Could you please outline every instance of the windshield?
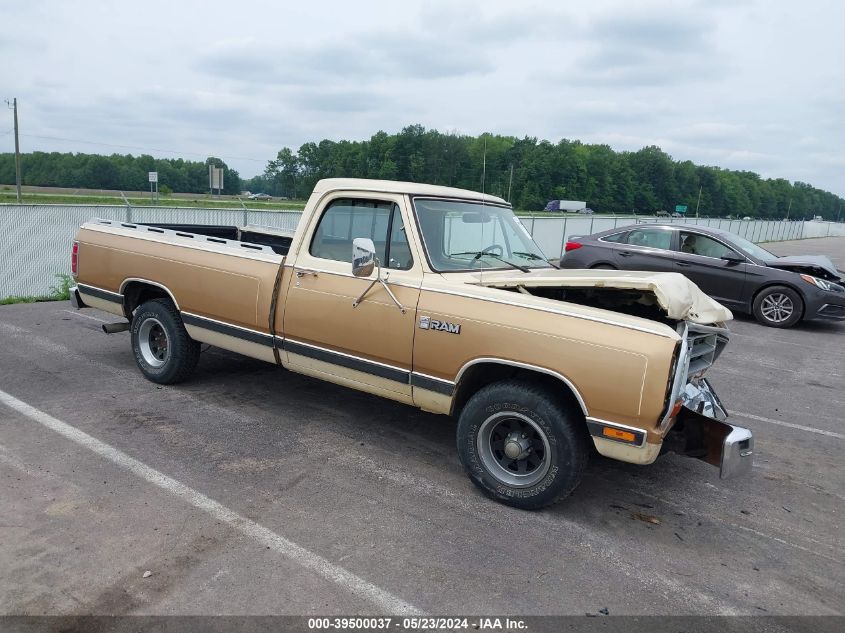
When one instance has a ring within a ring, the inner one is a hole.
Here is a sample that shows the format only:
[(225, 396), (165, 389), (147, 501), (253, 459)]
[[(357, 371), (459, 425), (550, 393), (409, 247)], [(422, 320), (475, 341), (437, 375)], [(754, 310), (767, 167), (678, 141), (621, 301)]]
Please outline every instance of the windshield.
[(733, 244), (746, 254), (751, 256), (766, 263), (770, 263), (776, 260), (778, 258), (768, 251), (757, 245), (743, 238), (736, 235), (732, 235), (731, 240)]
[(545, 256), (510, 207), (496, 206), (488, 204), (440, 199), (414, 198), (414, 211), (422, 234), (427, 257), (432, 268), (438, 272), (499, 268), (552, 268)]

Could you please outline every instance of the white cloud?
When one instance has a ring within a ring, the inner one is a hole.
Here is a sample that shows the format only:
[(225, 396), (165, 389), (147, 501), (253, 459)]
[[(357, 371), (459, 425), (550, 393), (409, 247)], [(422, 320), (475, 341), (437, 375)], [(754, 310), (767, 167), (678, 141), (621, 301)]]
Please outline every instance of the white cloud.
[[(4, 6), (4, 22), (15, 27), (0, 34), (0, 82), (7, 97), (19, 97), (23, 150), (122, 151), (116, 145), (169, 149), (188, 158), (212, 154), (226, 158), (246, 176), (258, 173), (279, 148), (327, 138), (363, 139), (381, 129), (393, 132), (410, 123), (473, 134), (485, 131), (558, 140), (563, 136), (629, 150), (656, 143), (676, 158), (737, 169), (760, 170), (765, 177), (795, 178), (844, 195), (843, 165), (845, 93), (844, 42), (839, 33), (845, 5), (815, 0), (794, 4), (785, 0), (729, 2), (725, 0), (596, 0), (562, 5), (552, 0), (453, 2), (437, 0), (284, 3), (150, 0), (141, 4), (51, 1)], [(10, 151), (10, 135), (0, 137), (0, 151)], [(80, 139), (99, 146), (37, 137)]]

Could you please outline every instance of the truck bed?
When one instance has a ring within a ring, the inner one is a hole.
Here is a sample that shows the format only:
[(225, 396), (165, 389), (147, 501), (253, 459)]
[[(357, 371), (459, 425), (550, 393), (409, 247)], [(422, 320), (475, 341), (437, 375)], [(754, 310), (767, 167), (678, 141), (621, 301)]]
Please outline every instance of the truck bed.
[[(267, 360), (272, 360), (272, 337), (269, 319), (274, 293), (292, 238), (292, 232), (257, 226), (227, 226), (176, 224), (139, 224), (97, 219), (83, 225), (78, 236), (80, 246), (78, 286), (85, 304), (125, 316), (138, 299), (136, 295), (145, 284), (151, 282), (173, 299), (192, 337), (197, 340), (229, 348), (238, 347), (241, 353)], [(255, 331), (254, 341), (245, 347), (236, 338), (231, 340), (232, 327)]]
[[(152, 227), (176, 232), (183, 235), (188, 234), (232, 241), (238, 241), (250, 244), (269, 246), (276, 254), (287, 255), (293, 238), (293, 231), (253, 225), (247, 225), (243, 227), (222, 225), (178, 224), (168, 223), (140, 223), (136, 226)], [(124, 222), (122, 226), (128, 226)]]

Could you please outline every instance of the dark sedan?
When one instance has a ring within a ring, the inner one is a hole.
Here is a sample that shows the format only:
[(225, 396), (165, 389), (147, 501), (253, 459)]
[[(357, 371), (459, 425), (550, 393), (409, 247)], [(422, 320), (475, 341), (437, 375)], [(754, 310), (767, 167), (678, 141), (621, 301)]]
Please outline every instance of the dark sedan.
[(705, 292), (733, 310), (752, 314), (762, 324), (774, 327), (790, 327), (803, 319), (830, 319), (845, 320), (845, 280), (829, 258), (821, 256), (777, 257), (754, 243), (726, 231), (694, 225), (671, 225), (650, 224), (620, 227), (588, 236), (571, 238), (566, 244), (560, 266), (564, 268), (594, 268), (680, 272), (692, 280)]

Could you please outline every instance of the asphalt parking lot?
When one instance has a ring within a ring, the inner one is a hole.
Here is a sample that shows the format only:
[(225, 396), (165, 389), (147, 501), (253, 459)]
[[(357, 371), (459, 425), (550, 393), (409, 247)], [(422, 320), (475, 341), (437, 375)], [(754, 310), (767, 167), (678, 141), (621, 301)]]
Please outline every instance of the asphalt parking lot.
[[(113, 317), (93, 310), (74, 312), (66, 302), (0, 306), (0, 391), (12, 397), (0, 405), (0, 614), (272, 614), (381, 613), (391, 607), (437, 614), (668, 614), (845, 615), (845, 474), (842, 457), (845, 446), (845, 323), (809, 323), (784, 331), (768, 329), (745, 317), (732, 322), (732, 343), (708, 376), (736, 422), (754, 430), (756, 462), (749, 478), (722, 481), (710, 465), (669, 454), (645, 468), (594, 457), (577, 492), (553, 508), (533, 513), (506, 508), (482, 497), (463, 474), (454, 446), (454, 422), (211, 348), (204, 352), (196, 375), (188, 384), (162, 388), (144, 380), (134, 364), (127, 333), (105, 336), (99, 326)], [(775, 253), (825, 252), (845, 270), (845, 237), (770, 245)]]

